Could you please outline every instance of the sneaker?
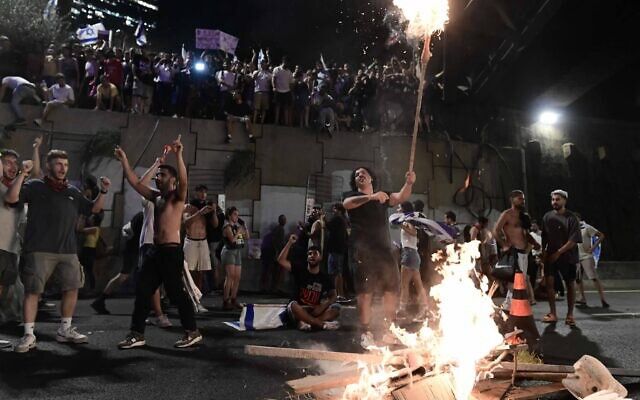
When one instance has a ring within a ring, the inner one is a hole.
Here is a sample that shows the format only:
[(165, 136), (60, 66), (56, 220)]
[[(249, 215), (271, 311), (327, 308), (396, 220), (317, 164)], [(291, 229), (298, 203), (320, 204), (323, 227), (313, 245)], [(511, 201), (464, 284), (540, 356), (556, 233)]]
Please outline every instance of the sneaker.
[(312, 326), (309, 324), (303, 321), (299, 321), (298, 325), (298, 329), (302, 331), (310, 331), (312, 330)]
[(6, 340), (0, 340), (0, 349), (11, 347), (11, 342)]
[(25, 353), (32, 349), (36, 347), (36, 338), (34, 335), (28, 334), (22, 337), (18, 343), (19, 344), (16, 344), (14, 348), (14, 352), (21, 353)]
[(609, 308), (610, 306), (606, 301), (602, 301), (602, 308)]
[(183, 338), (175, 342), (174, 347), (179, 348), (185, 348), (190, 347), (202, 341), (203, 337), (198, 330), (193, 331), (186, 331)]
[(97, 299), (90, 304), (90, 305), (98, 314), (102, 315), (106, 315), (110, 314), (110, 313), (106, 307), (104, 300), (100, 299)]
[(130, 332), (123, 341), (118, 343), (118, 349), (130, 349), (136, 347), (144, 346), (146, 344), (144, 336), (135, 332)]
[(56, 337), (56, 340), (61, 343), (76, 343), (74, 344), (88, 343), (88, 336), (84, 335), (77, 332), (76, 327), (71, 327), (66, 330), (58, 329)]
[(203, 304), (198, 303), (197, 306), (197, 313), (207, 313), (209, 310), (202, 305)]
[(337, 321), (327, 321), (323, 323), (323, 325), (322, 329), (325, 330), (338, 330), (340, 327), (340, 325), (339, 321), (335, 320)]
[(38, 305), (39, 309), (46, 310), (55, 310), (56, 306), (57, 305), (53, 302), (49, 302), (42, 300), (41, 300)]
[(42, 127), (42, 121), (43, 123), (42, 119), (38, 118), (37, 118), (33, 120), (34, 124), (39, 127)]
[(168, 328), (173, 326), (169, 319), (168, 319), (167, 315), (164, 314), (159, 317), (150, 317), (145, 320), (146, 325), (154, 325), (160, 328)]

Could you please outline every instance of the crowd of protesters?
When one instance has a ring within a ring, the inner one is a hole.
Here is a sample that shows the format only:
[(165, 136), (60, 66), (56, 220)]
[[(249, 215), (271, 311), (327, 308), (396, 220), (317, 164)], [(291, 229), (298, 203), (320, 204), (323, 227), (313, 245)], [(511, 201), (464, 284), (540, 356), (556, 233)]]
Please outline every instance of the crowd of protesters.
[[(286, 58), (273, 60), (269, 51), (252, 52), (252, 59), (246, 63), (220, 51), (206, 51), (200, 54), (183, 51), (179, 53), (153, 52), (143, 48), (111, 48), (101, 41), (92, 46), (66, 44), (60, 47), (49, 46), (40, 60), (29, 59), (19, 71), (5, 72), (2, 76), (16, 75), (25, 79), (31, 83), (40, 99), (79, 108), (191, 118), (239, 119), (247, 124), (247, 130), (251, 131), (250, 124), (271, 123), (320, 129), (333, 133), (339, 130), (408, 129), (413, 120), (405, 113), (413, 113), (418, 82), (414, 63), (391, 58), (387, 63), (374, 62), (358, 65), (325, 63), (322, 57), (314, 66), (301, 66)], [(51, 91), (62, 79), (71, 95), (58, 102)]]

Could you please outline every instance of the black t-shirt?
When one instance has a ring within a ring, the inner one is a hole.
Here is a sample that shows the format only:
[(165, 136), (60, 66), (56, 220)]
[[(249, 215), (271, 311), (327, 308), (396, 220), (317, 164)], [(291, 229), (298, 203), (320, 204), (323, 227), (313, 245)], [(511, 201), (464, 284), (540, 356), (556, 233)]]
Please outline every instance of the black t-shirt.
[[(582, 243), (582, 238), (579, 221), (571, 211), (567, 210), (562, 214), (559, 214), (554, 211), (550, 211), (545, 214), (543, 218), (542, 231), (542, 237), (543, 245), (546, 244), (548, 253), (553, 253), (563, 246), (569, 239), (576, 243)], [(558, 261), (574, 264), (579, 263), (579, 256), (577, 244), (570, 250), (560, 255)]]
[(315, 274), (310, 273), (307, 266), (297, 266), (293, 263), (291, 272), (293, 276), (295, 285), (295, 291), (293, 295), (293, 299), (302, 305), (314, 306), (320, 304), (321, 300), (327, 297), (331, 291), (335, 289), (333, 279), (328, 275), (322, 272)]
[(238, 117), (245, 117), (251, 115), (251, 110), (249, 106), (244, 102), (238, 103), (235, 101), (231, 101), (227, 103), (225, 108), (225, 112), (230, 115)]
[[(350, 242), (357, 247), (365, 247), (370, 248), (383, 247), (387, 248), (390, 247), (390, 239), (388, 227), (387, 210), (389, 206), (388, 201), (382, 204), (377, 201), (370, 201), (358, 207), (348, 210), (348, 214), (351, 226), (351, 231)], [(358, 191), (344, 193), (344, 199), (351, 197), (367, 195)]]
[(93, 206), (92, 202), (83, 196), (77, 188), (71, 185), (60, 191), (54, 190), (41, 179), (33, 179), (24, 184), (21, 190), (19, 203), (28, 203), (27, 224), (25, 233), (24, 252), (44, 252), (60, 254), (75, 254), (77, 250), (76, 224), (80, 215), (90, 215)]
[(329, 232), (327, 244), (327, 253), (345, 254), (347, 250), (348, 235), (347, 230), (347, 222), (344, 216), (338, 215), (334, 215), (327, 224), (328, 233)]
[(218, 226), (214, 228), (211, 224), (207, 224), (206, 228), (207, 234), (207, 240), (209, 243), (220, 242), (223, 237), (223, 228), (225, 221), (225, 215), (223, 212), (217, 211)]

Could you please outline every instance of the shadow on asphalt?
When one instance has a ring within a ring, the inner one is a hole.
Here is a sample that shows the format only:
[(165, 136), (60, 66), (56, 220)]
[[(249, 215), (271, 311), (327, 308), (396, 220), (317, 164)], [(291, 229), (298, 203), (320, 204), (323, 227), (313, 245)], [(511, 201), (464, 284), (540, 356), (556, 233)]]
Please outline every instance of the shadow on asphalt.
[[(36, 348), (27, 353), (20, 354), (10, 351), (0, 352), (0, 380), (9, 388), (17, 391), (39, 389), (45, 389), (66, 379), (76, 379), (80, 377), (95, 377), (112, 382), (125, 383), (136, 383), (140, 380), (130, 373), (127, 367), (129, 365), (146, 361), (147, 357), (136, 355), (129, 357), (108, 358), (106, 351), (83, 345), (66, 345), (75, 351), (68, 354)], [(50, 335), (38, 334), (38, 342), (54, 342), (55, 338)], [(93, 388), (87, 386), (86, 393), (92, 392)]]
[[(627, 312), (623, 311), (619, 311), (614, 309), (595, 306), (576, 306), (576, 312), (579, 313), (589, 315), (592, 319), (596, 320), (605, 321), (609, 321), (618, 319), (622, 319), (639, 318), (635, 315), (631, 315)], [(609, 314), (607, 316), (597, 314)]]
[(543, 357), (545, 363), (560, 364), (573, 364), (585, 354), (595, 357), (608, 367), (616, 367), (617, 363), (612, 359), (603, 356), (600, 346), (583, 334), (582, 330), (578, 327), (571, 328), (566, 336), (561, 334), (557, 331), (557, 324), (565, 324), (561, 322), (548, 324), (543, 331), (540, 341)]

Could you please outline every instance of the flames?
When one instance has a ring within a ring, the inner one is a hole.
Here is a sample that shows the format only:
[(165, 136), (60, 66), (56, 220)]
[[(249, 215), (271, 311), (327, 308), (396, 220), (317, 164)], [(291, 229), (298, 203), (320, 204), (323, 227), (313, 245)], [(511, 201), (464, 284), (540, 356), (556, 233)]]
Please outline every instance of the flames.
[[(488, 356), (495, 347), (501, 345), (503, 340), (493, 319), (494, 307), (491, 298), (487, 295), (488, 283), (486, 278), (481, 279), (479, 289), (474, 269), (480, 255), (478, 249), (479, 241), (459, 245), (449, 245), (445, 251), (434, 255), (434, 261), (440, 264), (438, 271), (443, 278), (440, 284), (431, 288), (430, 294), (434, 299), (437, 305), (431, 327), (425, 322), (418, 332), (412, 333), (392, 325), (390, 330), (407, 349), (400, 351), (406, 355), (410, 355), (407, 368), (411, 369), (417, 365), (430, 366), (435, 373), (450, 372), (453, 376), (456, 399), (468, 399), (478, 376), (478, 364)], [(389, 360), (399, 352), (390, 352), (387, 348), (371, 346), (370, 350), (378, 351), (385, 355), (385, 360), (379, 365), (367, 367), (363, 365), (360, 382), (347, 387), (343, 399), (382, 399), (389, 390), (385, 383), (399, 373), (398, 369), (389, 366)]]
[(448, 15), (449, 9), (448, 0), (393, 0), (394, 5), (400, 9), (405, 17), (408, 21), (407, 34), (410, 38), (421, 39), (431, 35), (436, 32), (443, 31), (445, 25), (449, 19)]

